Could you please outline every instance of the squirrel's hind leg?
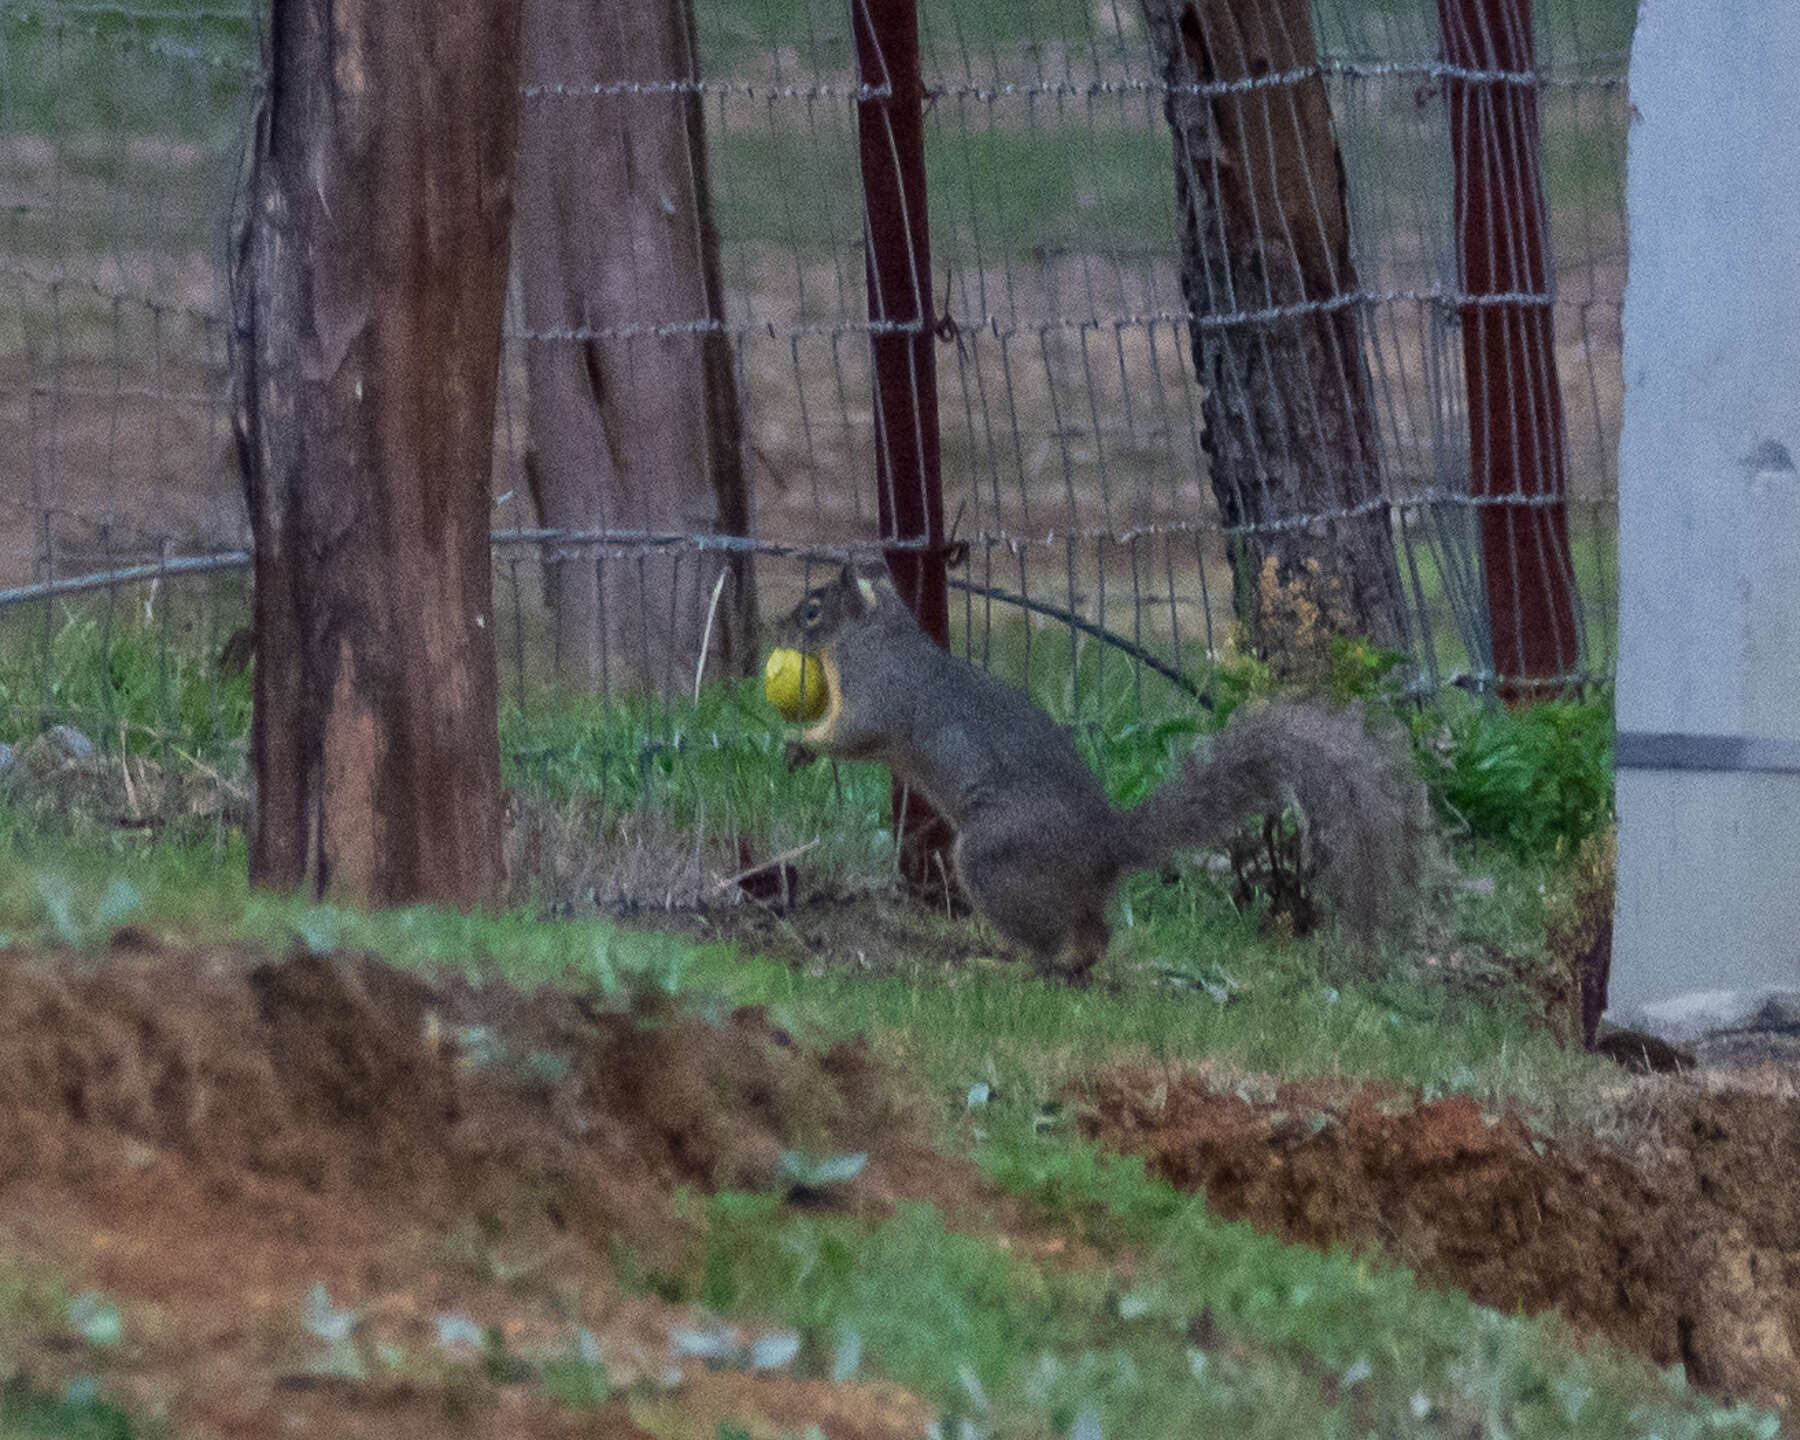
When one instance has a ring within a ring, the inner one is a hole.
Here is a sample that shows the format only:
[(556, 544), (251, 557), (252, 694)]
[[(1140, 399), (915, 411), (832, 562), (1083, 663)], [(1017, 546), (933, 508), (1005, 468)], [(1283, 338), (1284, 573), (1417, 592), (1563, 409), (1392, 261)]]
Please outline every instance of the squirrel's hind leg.
[(1110, 928), (1102, 913), (1093, 913), (1080, 918), (1063, 944), (1053, 951), (1034, 955), (1034, 968), (1041, 977), (1060, 980), (1073, 988), (1085, 989), (1094, 983), (1100, 963), (1106, 955), (1110, 939)]
[(1057, 976), (1075, 984), (1086, 984), (1111, 938), (1104, 912), (1117, 876), (1110, 868), (1041, 843), (1041, 837), (985, 837), (966, 833), (959, 838), (956, 855), (959, 876), (975, 905), (1005, 937), (1027, 950), (1038, 973)]
[(1083, 985), (1090, 983), (1096, 968), (1107, 952), (1110, 941), (1110, 927), (1102, 910), (1083, 915), (1069, 938), (1063, 970), (1064, 977), (1072, 984)]

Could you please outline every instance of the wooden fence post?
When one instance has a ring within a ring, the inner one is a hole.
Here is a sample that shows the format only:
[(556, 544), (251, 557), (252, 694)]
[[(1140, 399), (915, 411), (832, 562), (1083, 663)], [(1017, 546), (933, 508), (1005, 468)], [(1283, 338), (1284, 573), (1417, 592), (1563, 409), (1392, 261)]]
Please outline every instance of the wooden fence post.
[[(567, 531), (628, 530), (749, 534), (749, 478), (743, 462), (742, 417), (725, 314), (692, 0), (642, 0), (618, 6), (527, 0), (522, 29), (523, 110), (520, 130), (517, 237), (529, 442), (524, 470), (534, 507), (545, 527)], [(677, 696), (691, 688), (707, 633), (708, 600), (721, 571), (731, 576), (712, 633), (722, 675), (746, 674), (756, 662), (754, 564), (748, 554), (684, 551), (609, 556), (602, 547), (548, 545), (545, 552), (559, 676), (596, 691)]]
[(1265, 560), (1274, 559), (1279, 580), (1317, 590), (1325, 615), (1388, 644), (1407, 644), (1407, 620), (1378, 448), (1373, 388), (1364, 355), (1362, 301), (1350, 249), (1344, 175), (1313, 33), (1310, 0), (1140, 0), (1168, 90), (1164, 106), (1173, 137), (1181, 267), (1196, 379), (1204, 387), (1202, 439), (1232, 565), (1237, 613), (1257, 639), (1258, 596)]
[(470, 906), (499, 899), (501, 810), (489, 525), (493, 428), (511, 213), (518, 88), (519, 0), (274, 0), (265, 55), (268, 85), (255, 143), (254, 173), (234, 277), (239, 440), (255, 543), (252, 880), (366, 904), (424, 901)]

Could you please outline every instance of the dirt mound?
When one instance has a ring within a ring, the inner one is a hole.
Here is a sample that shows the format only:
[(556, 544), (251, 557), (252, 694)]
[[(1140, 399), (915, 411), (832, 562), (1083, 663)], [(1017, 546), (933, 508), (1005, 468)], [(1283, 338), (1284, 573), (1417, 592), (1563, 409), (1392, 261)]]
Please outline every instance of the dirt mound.
[(1105, 1073), (1089, 1086), (1082, 1125), (1089, 1136), (1145, 1158), (1150, 1169), (1184, 1190), (1203, 1190), (1215, 1212), (1321, 1248), (1336, 1243), (1380, 1251), (1436, 1284), (1451, 1285), (1502, 1311), (1560, 1311), (1573, 1321), (1664, 1364), (1683, 1361), (1697, 1384), (1778, 1403), (1800, 1391), (1800, 1107), (1762, 1095), (1688, 1092), (1662, 1115), (1664, 1154), (1646, 1166), (1597, 1145), (1576, 1152), (1535, 1136), (1516, 1117), (1487, 1115), (1466, 1096), (1425, 1104), (1369, 1088), (1280, 1087), (1268, 1102), (1213, 1091), (1195, 1074), (1131, 1066)]
[(13, 963), (0, 969), (0, 1142), (22, 1161), (11, 1176), (89, 1182), (103, 1169), (137, 1165), (129, 1141), (150, 1145), (229, 1187), (243, 1180), (293, 1183), (314, 1194), (348, 1192), (422, 1212), (439, 1205), (465, 1206), (487, 1179), (529, 1177), (606, 1198), (599, 1213), (586, 1206), (591, 1238), (640, 1221), (649, 1190), (661, 1196), (674, 1186), (769, 1188), (784, 1150), (867, 1144), (887, 1119), (862, 1050), (843, 1044), (819, 1056), (797, 1046), (754, 1007), (716, 1019), (603, 1013), (566, 992), (426, 981), (363, 958), (306, 956), (252, 968), (166, 955), (77, 974)]
[[(440, 1365), (446, 1315), (515, 1346), (566, 1344), (578, 1324), (599, 1337), (615, 1384), (666, 1370), (664, 1340), (686, 1312), (619, 1289), (614, 1262), (621, 1245), (647, 1273), (680, 1259), (686, 1231), (670, 1200), (675, 1187), (782, 1189), (786, 1153), (875, 1152), (862, 1176), (831, 1189), (834, 1203), (880, 1205), (910, 1146), (863, 1048), (798, 1045), (756, 1008), (699, 1017), (673, 1009), (613, 1013), (565, 992), (417, 978), (363, 957), (204, 955), (117, 947), (107, 960), (81, 969), (0, 951), (0, 1257), (35, 1256), (134, 1310), (145, 1351), (117, 1378), (138, 1405), (171, 1412), (182, 1435), (282, 1433), (306, 1419), (342, 1436), (438, 1434), (463, 1393)], [(303, 1300), (315, 1286), (328, 1313), (356, 1314), (357, 1350), (424, 1355), (427, 1379), (356, 1381), (315, 1373), (321, 1342), (300, 1324)], [(458, 1434), (642, 1433), (580, 1424), (529, 1386), (458, 1418)], [(686, 1384), (696, 1394), (723, 1381), (694, 1375)], [(826, 1433), (885, 1433), (837, 1424)]]

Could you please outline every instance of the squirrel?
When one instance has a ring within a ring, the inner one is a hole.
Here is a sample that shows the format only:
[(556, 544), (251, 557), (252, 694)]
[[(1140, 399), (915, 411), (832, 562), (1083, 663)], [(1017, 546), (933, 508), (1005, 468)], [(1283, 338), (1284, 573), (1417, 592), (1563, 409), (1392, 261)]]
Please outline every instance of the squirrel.
[(1250, 816), (1295, 807), (1305, 839), (1322, 853), (1322, 878), (1343, 919), (1363, 939), (1372, 940), (1391, 916), (1398, 882), (1417, 882), (1425, 794), (1403, 742), (1370, 732), (1360, 712), (1304, 703), (1269, 701), (1239, 708), (1205, 754), (1190, 754), (1167, 785), (1132, 809), (1116, 809), (1066, 731), (1025, 692), (938, 646), (925, 634), (885, 573), (863, 574), (850, 562), (831, 582), (808, 591), (782, 626), (782, 642), (819, 660), (826, 683), (825, 712), (802, 730), (789, 758), (796, 766), (822, 756), (884, 763), (902, 783), (921, 793), (955, 830), (953, 869), (969, 898), (1006, 938), (1027, 950), (1039, 970), (1083, 984), (1109, 945), (1108, 902), (1122, 876), (1131, 870), (1163, 867), (1177, 851), (1221, 844)]

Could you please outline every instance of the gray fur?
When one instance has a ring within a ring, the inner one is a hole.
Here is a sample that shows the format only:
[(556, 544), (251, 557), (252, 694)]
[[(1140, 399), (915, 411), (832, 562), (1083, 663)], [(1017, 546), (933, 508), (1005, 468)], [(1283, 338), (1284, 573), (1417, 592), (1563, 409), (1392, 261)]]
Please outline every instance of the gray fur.
[(1324, 860), (1324, 878), (1345, 921), (1361, 936), (1372, 939), (1388, 919), (1396, 882), (1416, 883), (1424, 797), (1402, 745), (1368, 732), (1358, 713), (1274, 701), (1241, 710), (1203, 755), (1190, 755), (1170, 784), (1134, 810), (1116, 810), (1066, 732), (1024, 692), (933, 644), (885, 578), (869, 581), (847, 567), (833, 582), (810, 592), (787, 621), (784, 642), (817, 653), (837, 678), (829, 713), (801, 737), (811, 749), (839, 758), (884, 762), (899, 780), (925, 796), (956, 830), (955, 868), (971, 899), (1005, 936), (1027, 948), (1043, 968), (1064, 957), (1067, 970), (1084, 975), (1103, 954), (1110, 936), (1106, 910), (1119, 879), (1127, 870), (1159, 866), (1179, 850), (1221, 844), (1249, 817), (1294, 805)]

